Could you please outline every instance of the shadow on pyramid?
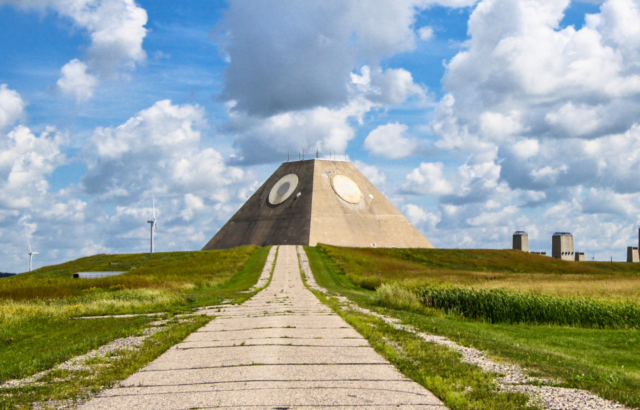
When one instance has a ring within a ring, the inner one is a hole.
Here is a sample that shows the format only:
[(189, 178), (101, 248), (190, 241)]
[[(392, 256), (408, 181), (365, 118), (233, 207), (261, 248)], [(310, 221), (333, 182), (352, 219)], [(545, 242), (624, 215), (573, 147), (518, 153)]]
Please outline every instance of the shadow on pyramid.
[(433, 246), (390, 202), (351, 162), (314, 159), (283, 163), (274, 173), (202, 249), (205, 250), (226, 249), (249, 244), (261, 246), (278, 245), (307, 245), (314, 246), (319, 243), (338, 246), (355, 247), (433, 248)]

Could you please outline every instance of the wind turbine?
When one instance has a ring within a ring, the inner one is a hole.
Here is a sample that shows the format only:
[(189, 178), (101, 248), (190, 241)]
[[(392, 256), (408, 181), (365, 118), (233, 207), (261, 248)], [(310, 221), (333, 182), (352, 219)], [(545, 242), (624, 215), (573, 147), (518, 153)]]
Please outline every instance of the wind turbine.
[(33, 271), (32, 270), (32, 256), (36, 254), (38, 254), (38, 252), (33, 252), (31, 247), (29, 241), (27, 241), (28, 243), (29, 251), (28, 256), (29, 254), (29, 272)]
[(150, 220), (146, 222), (150, 224), (150, 253), (153, 253), (154, 249), (153, 234), (154, 228), (154, 226), (157, 233), (156, 211), (155, 213), (155, 199), (156, 198), (152, 197), (153, 203), (153, 220)]

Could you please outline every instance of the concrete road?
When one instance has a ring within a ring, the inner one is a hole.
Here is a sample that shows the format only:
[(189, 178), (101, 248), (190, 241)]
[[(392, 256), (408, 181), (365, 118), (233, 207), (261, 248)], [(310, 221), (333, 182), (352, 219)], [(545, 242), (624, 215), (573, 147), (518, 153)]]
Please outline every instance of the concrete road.
[(388, 362), (371, 348), (366, 340), (303, 286), (295, 246), (280, 246), (273, 277), (269, 286), (244, 304), (215, 310), (215, 319), (123, 382), (121, 387), (106, 390), (80, 409), (188, 409), (211, 408), (255, 409), (314, 409), (318, 408), (363, 409), (445, 409), (444, 405), (430, 392), (402, 375)]

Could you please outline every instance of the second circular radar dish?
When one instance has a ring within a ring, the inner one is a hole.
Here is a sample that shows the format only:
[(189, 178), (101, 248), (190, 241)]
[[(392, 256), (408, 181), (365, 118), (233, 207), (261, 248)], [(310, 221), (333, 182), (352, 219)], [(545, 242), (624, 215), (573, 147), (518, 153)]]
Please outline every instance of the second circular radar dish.
[(337, 174), (339, 175), (334, 175), (331, 181), (333, 189), (338, 196), (345, 201), (354, 204), (360, 203), (363, 199), (363, 195), (357, 184), (351, 179), (343, 175)]

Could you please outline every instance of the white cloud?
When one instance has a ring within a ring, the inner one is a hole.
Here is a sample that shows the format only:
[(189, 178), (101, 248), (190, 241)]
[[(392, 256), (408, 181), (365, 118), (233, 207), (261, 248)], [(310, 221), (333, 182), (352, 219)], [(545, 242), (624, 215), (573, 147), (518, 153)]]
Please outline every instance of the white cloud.
[(243, 178), (244, 174), (240, 169), (227, 167), (221, 155), (212, 148), (200, 149), (201, 129), (206, 125), (203, 108), (192, 105), (173, 105), (169, 100), (157, 102), (154, 106), (142, 111), (122, 125), (115, 128), (98, 128), (87, 141), (84, 151), (89, 169), (81, 182), (87, 193), (118, 201), (128, 202), (139, 198), (142, 193), (151, 192), (161, 195), (197, 194), (213, 201), (226, 201), (230, 194), (224, 187)]
[(404, 192), (419, 195), (434, 195), (436, 196), (449, 194), (453, 192), (453, 188), (443, 175), (444, 164), (439, 162), (437, 163), (421, 163), (419, 167), (406, 176), (406, 181), (402, 188)]
[(578, 107), (574, 106), (572, 102), (568, 102), (558, 110), (546, 114), (545, 119), (549, 124), (557, 126), (565, 131), (569, 136), (579, 136), (586, 135), (596, 130), (600, 124), (598, 107), (592, 107), (584, 106)]
[(303, 149), (307, 158), (314, 156), (317, 149), (322, 154), (336, 153), (341, 155), (346, 151), (348, 142), (356, 135), (350, 121), (362, 121), (363, 115), (369, 111), (373, 105), (370, 101), (360, 98), (339, 109), (330, 109), (325, 107), (284, 113), (265, 118), (252, 117), (240, 112), (229, 111), (229, 121), (224, 131), (236, 133), (235, 146), (240, 154), (236, 162), (248, 164), (277, 162), (286, 160), (288, 151), (291, 159), (296, 158)]
[(405, 124), (393, 123), (385, 125), (379, 126), (366, 137), (364, 144), (364, 148), (374, 155), (388, 157), (386, 158), (397, 159), (415, 154), (415, 150), (417, 146), (416, 142), (410, 139), (403, 137), (408, 128)]
[(85, 101), (89, 99), (93, 96), (94, 90), (97, 85), (98, 81), (97, 77), (87, 73), (87, 65), (79, 60), (75, 59), (65, 65), (61, 70), (61, 77), (57, 83), (58, 88), (64, 93), (73, 97), (79, 102)]
[(379, 188), (386, 183), (386, 177), (385, 173), (381, 171), (378, 167), (372, 165), (368, 165), (361, 161), (357, 160), (353, 162), (356, 166), (370, 182), (378, 188)]
[(436, 225), (440, 222), (440, 218), (438, 215), (428, 212), (427, 212), (420, 207), (412, 204), (408, 204), (403, 208), (403, 212), (406, 216), (409, 221), (421, 231), (427, 233), (427, 238), (429, 238), (428, 233), (435, 231)]
[(91, 42), (87, 50), (85, 63), (75, 59), (63, 67), (62, 76), (58, 83), (62, 91), (69, 93), (80, 102), (90, 97), (98, 79), (110, 78), (117, 75), (119, 69), (132, 69), (146, 59), (146, 54), (141, 45), (146, 35), (147, 12), (133, 0), (0, 0), (0, 5), (4, 3), (12, 4), (21, 9), (44, 11), (51, 10), (66, 18), (71, 19), (76, 26), (88, 32), (91, 38)]
[(486, 139), (490, 141), (503, 142), (507, 137), (519, 134), (523, 131), (523, 127), (520, 122), (520, 113), (516, 111), (512, 111), (508, 116), (500, 113), (488, 112), (482, 113), (479, 118), (480, 126), (480, 134)]
[(237, 101), (236, 109), (253, 115), (268, 116), (288, 111), (308, 109), (320, 106), (334, 107), (344, 104), (349, 98), (348, 84), (351, 73), (362, 59), (376, 67), (380, 59), (414, 49), (416, 36), (412, 28), (417, 12), (429, 2), (416, 0), (377, 0), (364, 3), (359, 1), (330, 1), (310, 0), (301, 3), (293, 0), (285, 0), (277, 2), (248, 3), (232, 0), (224, 18), (217, 29), (218, 39), (231, 61), (225, 72), (226, 80), (222, 99)]
[(425, 26), (423, 27), (422, 27), (417, 30), (418, 36), (422, 41), (426, 41), (430, 40), (433, 36), (433, 30), (431, 27)]
[[(434, 132), (442, 137), (441, 147), (480, 147), (482, 142), (506, 142), (507, 137), (594, 138), (625, 131), (636, 121), (635, 114), (640, 108), (640, 71), (638, 67), (640, 44), (634, 36), (640, 21), (637, 4), (627, 0), (609, 0), (603, 3), (601, 13), (587, 16), (585, 26), (577, 30), (572, 26), (560, 29), (559, 25), (570, 0), (485, 0), (480, 2), (470, 17), (468, 46), (448, 63), (444, 83), (452, 96), (443, 99), (432, 124)], [(500, 138), (491, 137), (497, 133)]]
[(0, 133), (15, 123), (24, 113), (25, 103), (17, 92), (8, 88), (6, 84), (2, 84), (0, 87)]
[[(635, 174), (640, 164), (640, 125), (636, 116), (640, 108), (640, 3), (628, 0), (606, 0), (598, 13), (587, 16), (583, 28), (559, 27), (570, 0), (484, 0), (478, 4), (469, 21), (469, 39), (462, 50), (448, 63), (444, 83), (448, 92), (435, 109), (430, 129), (439, 139), (433, 146), (469, 159), (456, 172), (442, 167), (441, 174), (451, 175), (447, 182), (453, 193), (441, 195), (439, 231), (469, 245), (475, 240), (493, 243), (498, 239), (508, 243), (510, 229), (534, 226), (544, 236), (558, 230), (577, 231), (583, 246), (596, 246), (599, 226), (608, 227), (600, 246), (608, 251), (623, 243), (614, 238), (618, 233), (628, 240), (630, 232), (624, 228), (638, 222), (634, 203), (640, 190), (640, 180)], [(530, 214), (526, 207), (548, 207), (542, 221), (528, 219), (520, 214)], [(412, 188), (408, 176), (405, 188)]]
[(18, 126), (0, 139), (0, 208), (5, 209), (22, 209), (30, 207), (41, 201), (41, 197), (46, 194), (49, 188), (49, 184), (46, 177), (54, 171), (57, 166), (62, 165), (66, 160), (60, 149), (67, 143), (67, 138), (53, 128), (49, 128), (39, 136), (34, 135), (29, 129), (23, 126)]

